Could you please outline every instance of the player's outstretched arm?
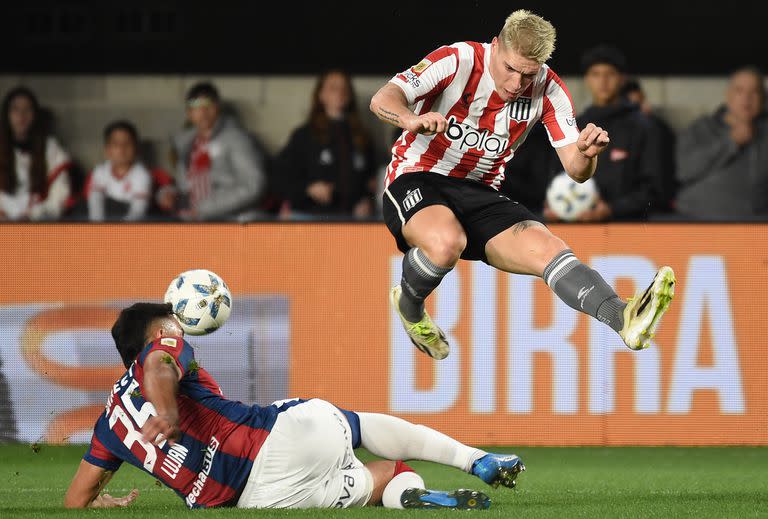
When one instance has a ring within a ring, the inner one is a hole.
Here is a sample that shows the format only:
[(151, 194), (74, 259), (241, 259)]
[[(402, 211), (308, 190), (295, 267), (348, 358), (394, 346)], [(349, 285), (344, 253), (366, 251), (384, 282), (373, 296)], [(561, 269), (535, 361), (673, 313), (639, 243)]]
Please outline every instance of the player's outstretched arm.
[(171, 443), (181, 435), (178, 426), (178, 409), (176, 399), (179, 381), (183, 377), (180, 369), (170, 354), (160, 350), (156, 350), (147, 355), (144, 364), (143, 390), (146, 398), (155, 408), (157, 415), (150, 417), (142, 428), (142, 433), (145, 440), (156, 445), (167, 439)]
[(447, 121), (442, 114), (435, 112), (417, 115), (408, 108), (408, 101), (402, 90), (396, 85), (392, 83), (387, 83), (371, 98), (370, 110), (382, 121), (415, 133), (432, 134), (446, 132), (448, 125)]
[(584, 182), (593, 176), (597, 165), (597, 156), (609, 143), (608, 132), (590, 122), (580, 133), (576, 142), (556, 149), (559, 158), (565, 170), (571, 178), (577, 182)]
[(114, 498), (108, 494), (99, 495), (101, 491), (111, 479), (113, 472), (104, 469), (82, 460), (66, 494), (64, 500), (64, 507), (69, 508), (102, 508), (123, 507), (127, 506), (135, 500), (138, 495), (137, 489), (133, 489), (127, 496)]

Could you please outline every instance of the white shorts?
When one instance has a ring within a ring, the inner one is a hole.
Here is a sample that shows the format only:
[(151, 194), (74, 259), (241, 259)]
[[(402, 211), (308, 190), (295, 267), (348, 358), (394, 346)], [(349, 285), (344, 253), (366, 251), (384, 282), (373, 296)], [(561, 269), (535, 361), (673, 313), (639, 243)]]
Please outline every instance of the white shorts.
[(313, 399), (294, 406), (279, 414), (271, 432), (256, 457), (246, 485), (237, 504), (241, 508), (340, 508), (364, 506), (370, 498), (373, 488), (372, 475), (355, 456), (353, 451), (351, 428), (345, 416), (332, 404), (320, 399)]

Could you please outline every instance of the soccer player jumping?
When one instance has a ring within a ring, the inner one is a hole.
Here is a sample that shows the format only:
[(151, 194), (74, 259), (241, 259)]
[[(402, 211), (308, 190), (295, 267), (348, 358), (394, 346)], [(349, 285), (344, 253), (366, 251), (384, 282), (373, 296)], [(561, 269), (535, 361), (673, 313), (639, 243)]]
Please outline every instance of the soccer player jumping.
[(607, 132), (591, 123), (579, 132), (568, 88), (546, 63), (555, 48), (555, 29), (548, 21), (523, 9), (509, 15), (499, 35), (491, 43), (461, 42), (438, 48), (417, 64), (394, 77), (372, 97), (370, 108), (380, 119), (404, 130), (392, 148), (392, 159), (387, 169), (383, 201), (384, 219), (404, 256), (401, 283), (392, 289), (389, 297), (414, 345), (435, 359), (443, 359), (450, 353), (446, 337), (424, 309), (424, 301), (460, 259), (481, 260), (505, 272), (540, 276), (568, 306), (592, 316), (612, 327), (632, 350), (646, 349), (673, 297), (675, 278), (671, 267), (662, 266), (647, 289), (624, 303), (598, 273), (581, 262), (562, 240), (551, 233), (528, 209), (498, 192), (506, 166), (537, 120), (541, 119), (566, 173), (577, 182), (584, 182), (594, 174), (598, 155), (610, 141)]
[[(111, 332), (127, 371), (114, 385), (103, 412), (97, 420), (90, 445), (66, 493), (64, 504), (69, 508), (127, 506), (137, 498), (137, 490), (121, 498), (100, 493), (124, 461), (144, 470), (175, 491), (190, 508), (229, 507), (254, 508), (342, 508), (381, 504), (389, 508), (419, 508), (484, 509), (490, 506), (490, 498), (482, 492), (466, 489), (439, 491), (426, 489), (423, 479), (401, 460), (417, 459), (438, 462), (467, 472), (493, 486), (515, 487), (517, 475), (525, 469), (518, 456), (489, 453), (465, 445), (432, 429), (383, 414), (349, 412), (320, 399), (280, 401), (261, 408), (226, 399), (212, 376), (198, 365), (169, 304), (138, 303), (122, 311)], [(361, 446), (383, 459), (362, 464), (352, 451)]]

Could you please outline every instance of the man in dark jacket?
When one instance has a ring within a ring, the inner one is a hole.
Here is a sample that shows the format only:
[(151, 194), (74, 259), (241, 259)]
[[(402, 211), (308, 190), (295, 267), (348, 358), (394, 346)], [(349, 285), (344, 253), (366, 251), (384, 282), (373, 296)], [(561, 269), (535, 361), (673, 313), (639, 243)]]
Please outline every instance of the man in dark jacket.
[(768, 220), (768, 117), (765, 112), (765, 91), (762, 72), (753, 67), (743, 67), (732, 74), (725, 95), (725, 104), (712, 113), (699, 118), (681, 133), (678, 150), (678, 179), (680, 183), (676, 206), (679, 213), (687, 218), (697, 220), (734, 221)]
[[(580, 128), (591, 122), (606, 130), (610, 136), (610, 141), (597, 168), (594, 178), (600, 193), (600, 198), (594, 208), (581, 216), (579, 221), (644, 220), (658, 204), (660, 177), (663, 171), (659, 137), (646, 117), (640, 111), (637, 105), (628, 102), (620, 93), (625, 80), (626, 60), (622, 52), (611, 46), (601, 45), (587, 51), (582, 57), (582, 68), (586, 85), (592, 95), (592, 103), (577, 118), (577, 123)], [(546, 219), (552, 220), (554, 215), (545, 208)]]
[(663, 170), (659, 176), (661, 180), (659, 200), (660, 204), (659, 211), (667, 213), (673, 210), (675, 197), (678, 186), (675, 174), (676, 168), (676, 157), (677, 135), (675, 130), (670, 124), (649, 101), (645, 89), (638, 79), (632, 78), (626, 81), (622, 89), (622, 94), (628, 101), (637, 105), (642, 113), (648, 118), (659, 138)]

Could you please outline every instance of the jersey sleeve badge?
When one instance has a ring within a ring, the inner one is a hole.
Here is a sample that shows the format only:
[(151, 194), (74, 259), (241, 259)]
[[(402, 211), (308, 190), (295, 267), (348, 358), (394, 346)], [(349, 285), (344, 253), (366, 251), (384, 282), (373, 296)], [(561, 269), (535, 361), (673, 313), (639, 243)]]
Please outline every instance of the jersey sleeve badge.
[(413, 69), (411, 69), (414, 73), (419, 74), (428, 68), (432, 63), (431, 61), (425, 58), (416, 65), (411, 68)]
[(160, 343), (163, 346), (171, 347), (172, 348), (176, 348), (177, 346), (177, 339), (173, 338), (169, 338), (167, 337), (165, 338), (161, 338)]

